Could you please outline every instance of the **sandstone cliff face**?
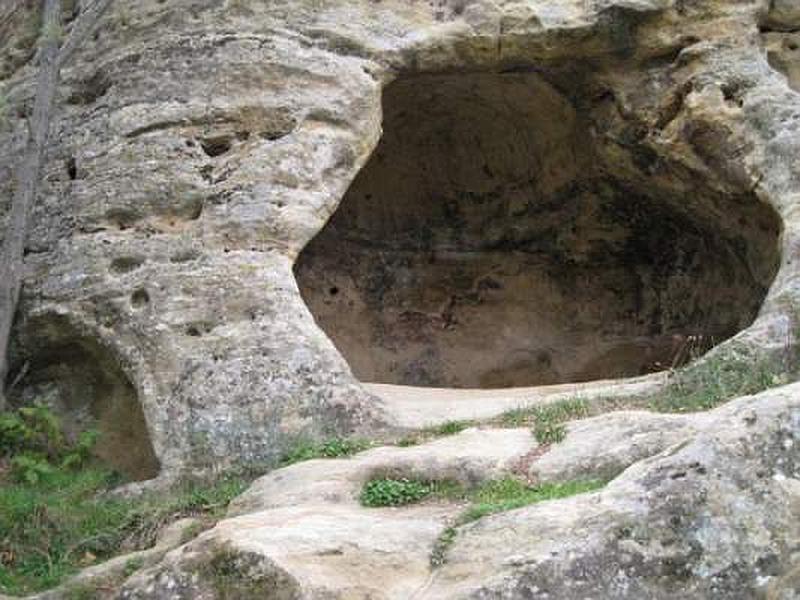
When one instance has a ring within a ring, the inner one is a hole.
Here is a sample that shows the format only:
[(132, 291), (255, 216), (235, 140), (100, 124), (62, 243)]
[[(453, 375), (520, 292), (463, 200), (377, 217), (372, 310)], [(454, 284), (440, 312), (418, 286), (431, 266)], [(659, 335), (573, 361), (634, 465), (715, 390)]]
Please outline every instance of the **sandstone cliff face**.
[[(707, 345), (736, 334), (736, 342), (771, 350), (785, 344), (799, 293), (796, 203), (800, 197), (800, 109), (792, 38), (800, 24), (793, 2), (627, 0), (286, 1), (174, 0), (115, 4), (101, 29), (64, 73), (62, 102), (27, 257), (28, 273), (15, 350), (16, 368), (31, 364), (17, 395), (49, 397), (110, 430), (108, 457), (132, 448), (125, 469), (138, 478), (273, 460), (296, 435), (368, 430), (392, 420), (352, 374), (392, 382), (480, 386), (558, 382), (643, 373), (669, 361), (675, 336), (703, 333)], [(12, 57), (4, 61), (8, 121), (2, 131), (2, 203), (8, 203), (13, 162), (24, 139), (23, 117), (29, 108), (33, 68)], [(341, 211), (301, 257), (296, 272), (323, 332), (308, 309), (293, 272), (298, 257), (343, 202)], [(365, 271), (414, 277), (358, 287)], [(443, 121), (455, 132), (449, 142), (436, 135)], [(489, 339), (503, 321), (515, 333)], [(454, 257), (426, 268), (433, 252)], [(435, 174), (423, 181), (417, 171), (424, 162)], [(541, 345), (520, 342), (540, 331)], [(543, 297), (535, 311), (522, 300)], [(450, 212), (430, 207), (440, 197)], [(434, 183), (439, 195), (422, 195)]]

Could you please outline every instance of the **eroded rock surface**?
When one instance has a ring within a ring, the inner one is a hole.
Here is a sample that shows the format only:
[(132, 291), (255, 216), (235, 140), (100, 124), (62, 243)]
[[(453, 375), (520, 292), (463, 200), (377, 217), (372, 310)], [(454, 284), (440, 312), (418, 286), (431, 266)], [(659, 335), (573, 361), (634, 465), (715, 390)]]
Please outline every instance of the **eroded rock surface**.
[[(572, 423), (564, 445), (536, 451), (536, 442), (527, 430), (474, 429), (414, 448), (378, 448), (348, 460), (316, 460), (281, 469), (257, 481), (231, 508), (230, 517), (187, 545), (168, 554), (162, 563), (131, 578), (119, 593), (119, 598), (214, 598), (235, 597), (356, 599), (617, 598), (800, 598), (795, 572), (800, 548), (800, 383), (740, 400), (709, 413), (670, 418), (630, 412)], [(444, 501), (388, 510), (359, 507), (357, 497), (365, 480), (380, 474), (436, 479), (459, 478), (467, 485), (520, 473), (526, 467), (544, 477), (559, 462), (563, 476), (607, 476), (609, 471), (599, 456), (592, 465), (575, 445), (607, 438), (618, 476), (600, 491), (492, 515), (459, 527), (442, 566), (430, 566), (436, 540), (464, 508)], [(613, 440), (622, 428), (639, 450), (615, 457)], [(651, 437), (667, 418), (674, 422), (657, 439)]]
[[(793, 35), (796, 15), (791, 3), (650, 0), (402, 2), (147, 0), (114, 7), (65, 72), (44, 187), (27, 248), (28, 273), (17, 332), (12, 377), (30, 365), (16, 389), (18, 400), (44, 395), (57, 406), (82, 397), (82, 410), (100, 422), (119, 405), (139, 404), (145, 435), (136, 435), (143, 476), (273, 462), (296, 436), (370, 431), (397, 423), (353, 375), (400, 382), (488, 387), (638, 374), (682, 360), (688, 338), (702, 350), (727, 338), (765, 350), (786, 346), (797, 294), (798, 96), (765, 52), (769, 34)], [(35, 65), (23, 28), (26, 9), (3, 19), (4, 116), (0, 165), (0, 211), (10, 199), (13, 162), (23, 144)], [(79, 353), (60, 341), (78, 336), (87, 341)], [(295, 268), (320, 326), (315, 321), (294, 278)], [(328, 325), (345, 314), (345, 330)], [(58, 380), (65, 371), (92, 375)]]

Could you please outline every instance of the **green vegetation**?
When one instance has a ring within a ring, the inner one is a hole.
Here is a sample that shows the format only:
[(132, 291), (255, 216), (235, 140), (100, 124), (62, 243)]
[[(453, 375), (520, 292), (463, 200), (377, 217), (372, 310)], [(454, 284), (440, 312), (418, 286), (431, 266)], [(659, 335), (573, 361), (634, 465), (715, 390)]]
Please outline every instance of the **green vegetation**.
[(199, 516), (211, 521), (220, 517), (230, 501), (244, 490), (247, 481), (237, 478), (229, 478), (209, 484), (185, 484), (167, 493), (150, 494), (134, 499), (125, 499), (102, 494), (119, 480), (113, 473), (97, 468), (89, 468), (76, 472), (56, 471), (40, 482), (3, 485), (0, 489), (0, 538), (3, 550), (0, 567), (0, 590), (8, 594), (31, 593), (55, 586), (82, 568), (122, 553), (152, 546), (159, 530), (165, 525), (183, 516)]
[(596, 490), (604, 486), (606, 482), (594, 480), (584, 481), (580, 480), (561, 483), (553, 483), (531, 486), (515, 478), (506, 478), (488, 482), (469, 493), (469, 498), (473, 504), (463, 514), (460, 520), (460, 524), (471, 522), (490, 514), (511, 510), (546, 500), (552, 500), (564, 498)]
[(323, 458), (339, 458), (348, 457), (368, 449), (373, 445), (372, 441), (361, 439), (334, 438), (320, 442), (309, 440), (300, 440), (283, 455), (280, 465), (285, 466), (308, 460)]
[[(120, 476), (99, 464), (91, 457), (91, 450), (97, 438), (97, 432), (85, 432), (72, 441), (67, 440), (57, 416), (44, 407), (29, 407), (0, 415), (0, 592), (15, 595), (31, 593), (54, 587), (82, 568), (123, 553), (151, 546), (162, 526), (184, 516), (200, 516), (210, 521), (219, 518), (230, 500), (242, 492), (246, 484), (245, 478), (233, 477), (210, 483), (186, 483), (166, 492), (146, 494), (136, 498), (116, 497), (106, 492), (122, 482)], [(134, 560), (129, 568), (137, 568)]]
[(9, 463), (11, 479), (18, 483), (36, 484), (56, 473), (58, 469), (69, 470), (79, 469), (88, 463), (99, 434), (95, 431), (82, 432), (74, 442), (68, 442), (61, 429), (61, 424), (55, 415), (45, 407), (33, 406), (19, 409), (18, 411), (0, 414), (0, 456)]
[(741, 396), (757, 393), (773, 387), (787, 383), (791, 380), (791, 369), (777, 360), (745, 354), (741, 356), (723, 356), (713, 357), (675, 372), (666, 387), (648, 398), (649, 407), (653, 410), (661, 412), (694, 412), (712, 409), (728, 400)]
[(457, 527), (478, 520), (488, 515), (519, 508), (543, 501), (560, 499), (596, 490), (604, 486), (606, 482), (594, 480), (544, 484), (532, 486), (518, 479), (510, 478), (489, 481), (474, 489), (466, 492), (464, 498), (472, 503), (458, 518), (453, 526), (446, 528), (435, 542), (430, 559), (433, 568), (444, 564), (448, 548), (453, 544), (457, 535)]
[(405, 478), (381, 478), (372, 480), (366, 483), (360, 496), (361, 504), (367, 507), (401, 506), (418, 502), (436, 493), (436, 482)]
[(561, 442), (567, 433), (564, 423), (575, 419), (584, 418), (590, 414), (590, 406), (588, 402), (579, 398), (571, 398), (536, 407), (515, 409), (504, 413), (499, 419), (499, 423), (504, 426), (515, 427), (527, 426), (531, 427), (538, 442), (542, 444), (551, 444)]
[(478, 422), (471, 420), (452, 420), (441, 424), (424, 428), (405, 437), (397, 441), (396, 445), (402, 447), (407, 447), (417, 445), (433, 439), (457, 434), (468, 428), (477, 426)]
[(436, 437), (443, 437), (457, 434), (465, 430), (470, 427), (475, 425), (474, 421), (462, 420), (455, 420), (451, 421), (448, 421), (440, 425), (429, 428), (424, 432)]
[(452, 526), (446, 528), (439, 536), (435, 542), (430, 555), (430, 563), (433, 568), (443, 565), (446, 561), (447, 552), (454, 542), (458, 534), (457, 528)]
[(664, 387), (651, 394), (633, 397), (599, 397), (588, 400), (576, 398), (559, 401), (541, 406), (510, 410), (491, 423), (508, 427), (530, 427), (540, 444), (551, 444), (561, 442), (566, 434), (565, 422), (623, 409), (646, 409), (667, 413), (703, 411), (712, 409), (731, 399), (760, 392), (796, 380), (796, 360), (791, 357), (792, 350), (787, 348), (786, 358), (761, 356), (741, 349), (724, 355), (714, 356), (673, 371)]

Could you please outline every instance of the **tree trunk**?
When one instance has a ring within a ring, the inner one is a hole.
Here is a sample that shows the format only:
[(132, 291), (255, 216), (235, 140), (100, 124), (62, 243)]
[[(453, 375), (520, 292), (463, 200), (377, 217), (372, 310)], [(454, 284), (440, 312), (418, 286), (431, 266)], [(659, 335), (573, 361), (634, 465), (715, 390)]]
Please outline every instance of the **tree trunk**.
[(18, 166), (14, 192), (0, 264), (0, 410), (6, 410), (5, 383), (8, 374), (8, 355), (10, 334), (20, 296), (24, 266), (24, 250), (30, 215), (37, 194), (59, 78), (59, 40), (61, 29), (61, 11), (60, 0), (44, 0), (39, 59), (40, 64), (33, 112), (29, 125), (29, 137), (25, 152)]

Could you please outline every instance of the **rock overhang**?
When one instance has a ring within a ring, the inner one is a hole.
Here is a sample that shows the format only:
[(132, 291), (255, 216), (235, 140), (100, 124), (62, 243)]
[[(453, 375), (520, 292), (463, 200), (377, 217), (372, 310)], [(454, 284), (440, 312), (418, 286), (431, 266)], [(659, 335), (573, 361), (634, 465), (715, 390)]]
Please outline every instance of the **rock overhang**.
[[(298, 2), (288, 6), (184, 2), (168, 6), (146, 1), (129, 15), (109, 15), (109, 30), (126, 34), (95, 39), (65, 76), (65, 87), (80, 87), (82, 70), (102, 72), (104, 94), (66, 107), (57, 125), (50, 176), (34, 231), (38, 251), (30, 256), (31, 276), (24, 310), (36, 315), (56, 308), (99, 337), (114, 337), (118, 360), (130, 368), (163, 471), (272, 460), (298, 435), (367, 430), (388, 419), (377, 400), (365, 391), (305, 306), (291, 272), (296, 257), (325, 224), (380, 141), (382, 93), (393, 80), (422, 75), (539, 70), (589, 74), (614, 92), (612, 128), (604, 152), (610, 169), (627, 177), (667, 156), (682, 158), (670, 167), (683, 171), (682, 181), (700, 180), (717, 195), (745, 189), (780, 215), (780, 253), (767, 248), (763, 255), (781, 255), (781, 264), (767, 294), (754, 323), (732, 342), (770, 350), (786, 344), (797, 287), (793, 263), (798, 241), (793, 208), (797, 195), (795, 95), (767, 64), (760, 45), (757, 4), (715, 3), (700, 7), (664, 2), (472, 2), (443, 4)], [(11, 102), (23, 104), (30, 90), (22, 76), (12, 85)], [(218, 138), (226, 135), (225, 151), (210, 157), (201, 142)], [(72, 220), (59, 219), (63, 196), (71, 199)], [(203, 69), (185, 69), (202, 58)]]

